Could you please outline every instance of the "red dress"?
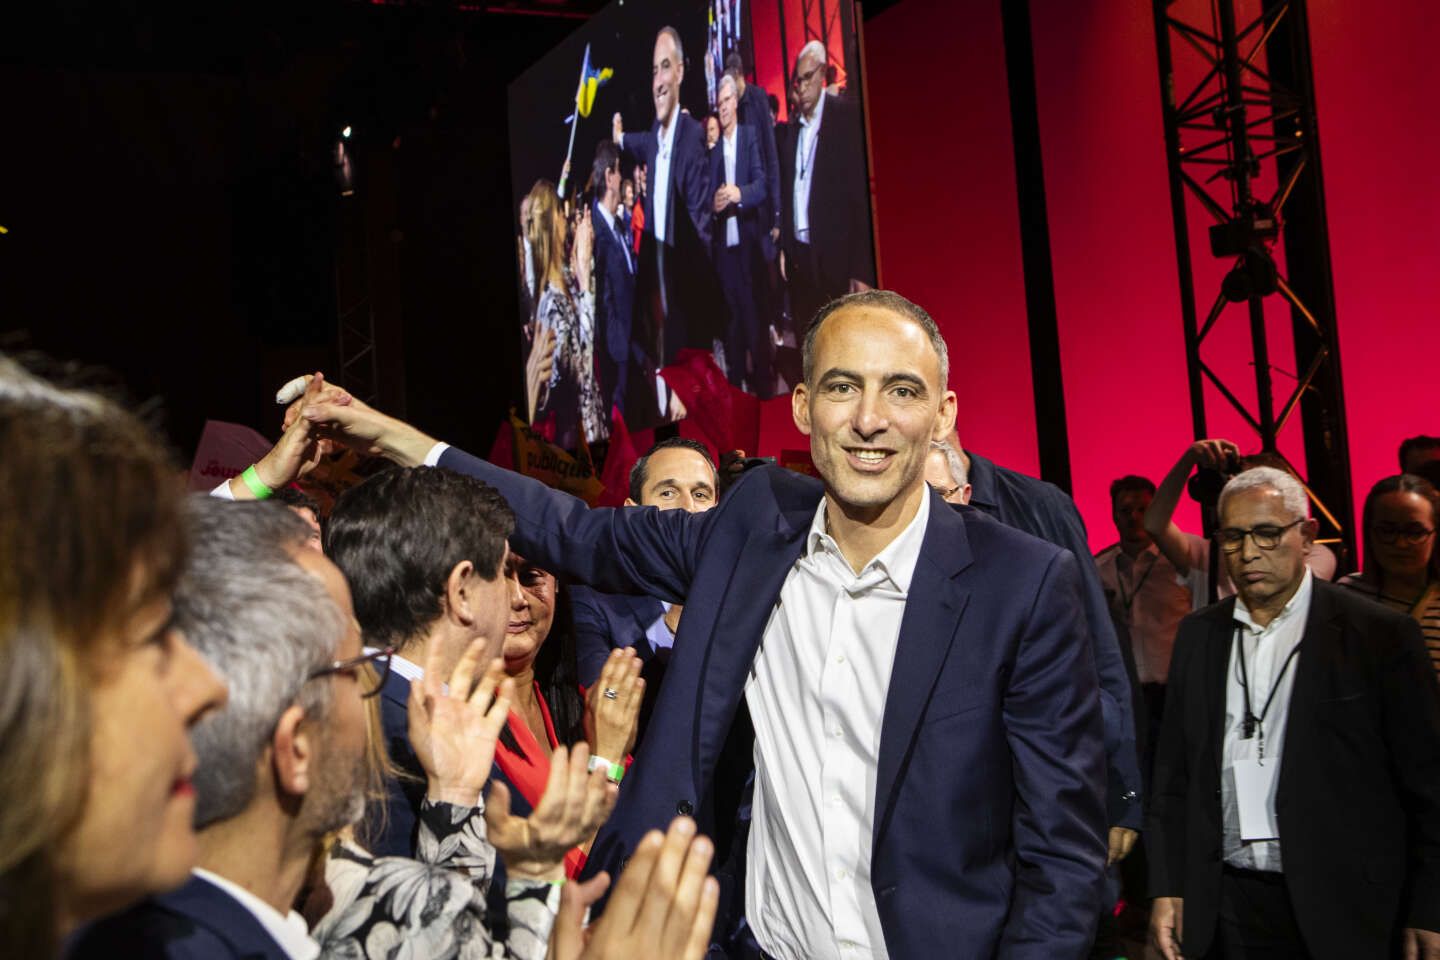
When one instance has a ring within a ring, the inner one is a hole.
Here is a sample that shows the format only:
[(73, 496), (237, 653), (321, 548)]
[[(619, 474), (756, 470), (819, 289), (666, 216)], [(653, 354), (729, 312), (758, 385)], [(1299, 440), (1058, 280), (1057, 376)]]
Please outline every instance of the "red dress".
[[(525, 799), (533, 810), (539, 803), (545, 789), (550, 770), (549, 760), (522, 717), (512, 710), (509, 715), (507, 727), (524, 755), (514, 752), (502, 742), (496, 744), (495, 760), (504, 775)], [(551, 751), (559, 745), (549, 710), (538, 684), (535, 684), (535, 694), (544, 722)], [(565, 858), (565, 870), (568, 878), (576, 880), (587, 859), (586, 854), (580, 847), (570, 849)]]

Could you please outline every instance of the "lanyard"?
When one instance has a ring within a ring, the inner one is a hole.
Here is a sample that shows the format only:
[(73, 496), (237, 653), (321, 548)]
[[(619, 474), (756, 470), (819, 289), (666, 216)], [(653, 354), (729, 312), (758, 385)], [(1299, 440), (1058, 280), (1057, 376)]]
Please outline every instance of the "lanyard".
[(1241, 676), (1241, 686), (1244, 699), (1244, 713), (1242, 717), (1241, 738), (1248, 740), (1258, 734), (1258, 759), (1264, 760), (1264, 737), (1263, 722), (1282, 682), (1291, 664), (1299, 652), (1301, 644), (1297, 643), (1291, 650), (1272, 684), (1271, 689), (1257, 718), (1253, 711), (1249, 691), (1248, 673), (1243, 648), (1243, 627), (1237, 624), (1235, 635), (1236, 656), (1239, 661)]
[(1132, 623), (1131, 613), (1134, 603), (1150, 574), (1159, 561), (1158, 556), (1152, 556), (1152, 562), (1146, 569), (1132, 591), (1127, 596), (1119, 568), (1118, 559), (1116, 565), (1116, 584), (1124, 610), (1126, 623)]

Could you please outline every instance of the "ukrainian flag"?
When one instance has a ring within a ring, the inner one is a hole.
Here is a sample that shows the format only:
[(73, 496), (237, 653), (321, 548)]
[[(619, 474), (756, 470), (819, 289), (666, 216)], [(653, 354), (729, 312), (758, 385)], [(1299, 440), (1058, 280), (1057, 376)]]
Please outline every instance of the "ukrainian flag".
[(588, 118), (593, 107), (598, 88), (606, 83), (613, 75), (613, 71), (610, 67), (598, 68), (592, 66), (590, 59), (590, 48), (587, 43), (581, 77), (576, 97), (576, 109), (580, 117)]

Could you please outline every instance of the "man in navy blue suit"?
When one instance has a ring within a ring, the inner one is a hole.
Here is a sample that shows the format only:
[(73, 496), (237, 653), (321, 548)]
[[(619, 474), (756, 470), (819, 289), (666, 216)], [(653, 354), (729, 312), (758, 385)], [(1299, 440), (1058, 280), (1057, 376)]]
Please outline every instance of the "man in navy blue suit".
[(627, 383), (632, 368), (638, 375), (647, 365), (647, 358), (640, 343), (632, 338), (636, 283), (636, 258), (630, 247), (630, 231), (620, 214), (621, 186), (619, 150), (611, 141), (602, 141), (597, 144), (592, 174), (595, 192), (592, 220), (595, 236), (594, 254), (595, 258), (597, 346), (596, 354), (602, 395), (608, 403), (624, 412)]
[[(587, 688), (597, 681), (612, 650), (626, 645), (636, 650), (642, 662), (642, 675), (646, 682), (638, 729), (641, 735), (651, 716), (671, 653), (684, 607), (647, 596), (606, 594), (578, 585), (571, 590), (579, 681)], [(627, 506), (654, 506), (661, 510), (678, 509), (697, 514), (711, 509), (718, 503), (718, 473), (706, 447), (701, 442), (681, 437), (673, 437), (655, 444), (631, 469)]]
[(734, 386), (754, 389), (761, 379), (770, 377), (767, 337), (760, 316), (756, 297), (761, 268), (759, 242), (766, 197), (765, 171), (753, 129), (737, 122), (737, 85), (728, 73), (720, 79), (718, 102), (721, 137), (710, 157), (714, 220), (712, 235), (712, 253), (728, 312), (725, 342), (725, 359), (728, 378)]
[(664, 365), (672, 361), (679, 350), (688, 346), (710, 347), (706, 318), (714, 311), (705, 303), (714, 282), (707, 258), (711, 232), (711, 196), (708, 162), (701, 125), (679, 108), (679, 93), (684, 75), (684, 54), (679, 32), (667, 25), (657, 32), (652, 61), (652, 95), (656, 118), (648, 131), (625, 133), (620, 113), (613, 116), (613, 142), (648, 170), (649, 187), (644, 196), (644, 235), (640, 257), (647, 281), (641, 288), (658, 299), (658, 349), (650, 351)]
[[(592, 847), (589, 870), (619, 866), (646, 830), (680, 812), (694, 814), (706, 830), (727, 826), (727, 811), (717, 809), (715, 773), (729, 751), (754, 751), (753, 819), (747, 836), (733, 840), (723, 874), (734, 878), (727, 918), (741, 905), (760, 953), (782, 958), (841, 956), (1079, 958), (1089, 954), (1106, 860), (1105, 758), (1098, 688), (1074, 555), (965, 509), (950, 509), (923, 482), (929, 442), (949, 436), (956, 415), (944, 340), (926, 311), (895, 294), (874, 290), (846, 297), (820, 313), (806, 338), (803, 381), (791, 396), (795, 424), (808, 435), (820, 481), (776, 468), (749, 470), (714, 511), (589, 510), (582, 502), (464, 454), (329, 387), (302, 415), (402, 463), (433, 462), (486, 479), (516, 508), (516, 548), (561, 573), (604, 590), (648, 593), (686, 606), (660, 702), (614, 814)], [(736, 735), (743, 701), (754, 731), (753, 745)]]
[[(383, 834), (369, 839), (368, 848), (378, 856), (414, 857), (419, 813), (426, 788), (425, 773), (410, 743), (408, 709), (411, 681), (423, 677), (426, 663), (436, 663), (446, 675), (478, 637), (491, 642), (496, 655), (504, 638), (511, 607), (504, 564), (513, 517), (504, 501), (483, 483), (445, 470), (397, 470), (378, 473), (340, 496), (327, 525), (326, 551), (350, 582), (358, 621), (370, 646), (397, 648), (379, 702), (388, 758), (409, 777), (388, 779)], [(524, 808), (524, 800), (516, 790), (511, 792), (516, 809)]]

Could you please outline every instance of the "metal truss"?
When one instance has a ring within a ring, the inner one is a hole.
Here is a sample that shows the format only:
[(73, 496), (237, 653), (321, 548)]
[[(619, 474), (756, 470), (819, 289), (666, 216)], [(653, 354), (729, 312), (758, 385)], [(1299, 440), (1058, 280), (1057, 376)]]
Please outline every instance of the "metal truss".
[[(1308, 478), (1301, 474), (1321, 523), (1322, 538), (1341, 542), (1353, 556), (1353, 504), (1316, 127), (1304, 0), (1265, 0), (1253, 22), (1236, 24), (1236, 0), (1210, 0), (1210, 30), (1180, 19), (1177, 0), (1153, 0), (1194, 432), (1197, 439), (1207, 435), (1204, 385), (1207, 381), (1256, 433), (1264, 451), (1278, 456), (1277, 439), (1287, 427), (1304, 431)], [(1238, 304), (1246, 305), (1256, 392), (1254, 408), (1244, 403), (1207, 360), (1207, 339)], [(1298, 378), (1286, 401), (1276, 408), (1267, 335), (1264, 300), (1278, 294), (1291, 308)], [(1197, 205), (1213, 222), (1209, 230), (1212, 255), (1233, 261), (1202, 320), (1197, 313), (1196, 281), (1190, 249), (1187, 210)], [(1176, 89), (1175, 64), (1201, 80), (1190, 89)], [(1273, 166), (1275, 189), (1268, 197), (1257, 193), (1257, 180)], [(1272, 251), (1283, 237), (1288, 278), (1279, 271)]]
[(380, 384), (379, 357), (376, 346), (374, 314), (365, 244), (364, 212), (353, 195), (338, 200), (335, 270), (336, 284), (338, 382), (367, 404), (378, 405)]

